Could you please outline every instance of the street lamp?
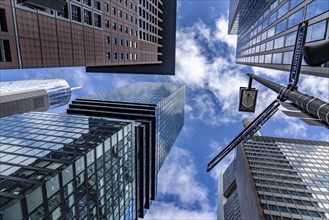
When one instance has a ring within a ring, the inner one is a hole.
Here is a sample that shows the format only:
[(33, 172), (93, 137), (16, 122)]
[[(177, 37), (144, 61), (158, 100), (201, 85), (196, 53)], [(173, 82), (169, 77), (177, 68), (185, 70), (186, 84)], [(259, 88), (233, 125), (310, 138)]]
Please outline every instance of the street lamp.
[(239, 107), (239, 111), (246, 112), (255, 112), (257, 98), (258, 90), (254, 88), (251, 88), (252, 82), (252, 78), (249, 78), (249, 84), (247, 88), (245, 87), (240, 87), (240, 92)]

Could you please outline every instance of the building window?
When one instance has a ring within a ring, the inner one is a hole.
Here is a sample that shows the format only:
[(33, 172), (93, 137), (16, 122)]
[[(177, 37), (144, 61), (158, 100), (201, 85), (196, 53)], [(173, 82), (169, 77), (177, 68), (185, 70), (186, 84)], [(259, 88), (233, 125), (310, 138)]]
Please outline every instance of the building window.
[(105, 43), (108, 44), (110, 43), (110, 38), (111, 37), (107, 36), (105, 38)]
[(288, 11), (289, 4), (288, 6), (289, 2), (290, 1), (287, 2), (282, 6), (278, 9), (278, 16), (277, 17), (278, 19), (285, 15)]
[(272, 55), (273, 54), (266, 54), (265, 57), (265, 63), (271, 63)]
[(126, 60), (129, 60), (129, 53), (127, 53), (126, 56)]
[(280, 37), (274, 40), (274, 49), (282, 48), (284, 45), (284, 40), (285, 36), (281, 36), (283, 37)]
[(119, 17), (123, 18), (122, 17), (122, 11), (120, 10), (118, 10), (119, 14)]
[(119, 25), (119, 31), (122, 32), (123, 30), (122, 25)]
[(276, 27), (276, 34), (280, 33), (284, 31), (285, 31), (286, 27), (286, 19), (284, 19), (284, 20), (277, 24)]
[(117, 45), (117, 38), (114, 37), (112, 41), (113, 44), (116, 45)]
[(120, 58), (122, 61), (123, 57), (123, 53), (120, 53)]
[(293, 55), (293, 51), (287, 51), (289, 52), (285, 52), (283, 58), (283, 64), (291, 64)]
[(114, 14), (115, 16), (116, 12), (116, 8), (112, 6), (112, 14)]
[(297, 6), (305, 0), (290, 0), (291, 4), (290, 2), (290, 10), (292, 10)]
[(281, 64), (282, 62), (282, 53), (274, 53), (273, 56), (272, 63), (275, 64)]
[(268, 38), (272, 37), (275, 33), (275, 26), (274, 26), (268, 30)]
[(68, 20), (69, 16), (69, 10), (67, 2), (62, 9), (62, 10), (57, 12), (58, 17), (67, 18)]
[(109, 28), (110, 24), (109, 26), (109, 20), (105, 19), (104, 22), (104, 26), (108, 28)]
[(117, 59), (117, 53), (116, 51), (113, 55), (113, 58), (116, 59)]
[(5, 9), (0, 8), (0, 31), (7, 32), (8, 32), (7, 23), (6, 18)]
[(124, 40), (122, 38), (120, 41), (120, 46), (124, 46)]
[(104, 3), (104, 9), (105, 11), (109, 11), (109, 5), (106, 3)]
[(101, 5), (100, 1), (96, 0), (94, 0), (94, 8), (98, 10), (101, 10)]
[(264, 55), (260, 55), (259, 58), (259, 63), (264, 63)]
[(114, 22), (112, 22), (112, 29), (116, 30), (116, 23)]
[(266, 43), (266, 51), (272, 50), (273, 48), (273, 40), (272, 40)]
[(309, 26), (307, 31), (307, 35), (306, 42), (316, 41), (319, 40), (323, 40), (325, 37), (327, 22), (328, 21), (324, 20)]
[(84, 23), (90, 25), (92, 25), (92, 12), (88, 10), (84, 9)]
[(270, 16), (269, 21), (269, 25), (273, 23), (273, 21), (274, 23), (277, 17), (277, 12), (275, 12)]
[(306, 19), (309, 19), (316, 16), (321, 14), (329, 10), (329, 6), (328, 1), (320, 0), (316, 0), (311, 3), (307, 5), (306, 14)]
[(101, 15), (95, 13), (94, 16), (94, 26), (101, 28)]
[(295, 44), (296, 36), (297, 32), (296, 31), (291, 33), (290, 33), (286, 35), (285, 47), (291, 46)]
[(294, 26), (299, 24), (301, 21), (302, 23), (303, 17), (304, 8), (303, 8), (293, 14), (289, 16), (288, 21), (288, 29)]
[(10, 45), (9, 40), (4, 40), (0, 39), (0, 62), (11, 62), (12, 60), (11, 56)]
[(72, 4), (71, 6), (72, 20), (79, 22), (81, 22), (81, 8), (77, 6)]
[(125, 33), (129, 34), (128, 33), (128, 27), (125, 27)]
[(110, 56), (111, 56), (110, 52), (107, 52), (106, 55), (106, 59), (109, 60), (110, 60)]
[(91, 6), (91, 0), (83, 0), (83, 4), (90, 6)]

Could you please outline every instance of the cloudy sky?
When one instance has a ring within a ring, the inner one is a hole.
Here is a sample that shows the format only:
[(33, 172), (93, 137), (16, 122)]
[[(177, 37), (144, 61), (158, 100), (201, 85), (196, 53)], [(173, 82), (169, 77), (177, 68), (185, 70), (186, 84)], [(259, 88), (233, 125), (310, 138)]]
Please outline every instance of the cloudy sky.
[[(84, 89), (75, 91), (73, 98), (95, 93), (139, 81), (174, 82), (187, 84), (187, 88), (185, 112), (185, 125), (159, 174), (157, 200), (153, 202), (151, 209), (147, 212), (146, 219), (216, 219), (217, 175), (224, 170), (234, 155), (230, 154), (210, 173), (206, 172), (207, 163), (243, 129), (241, 121), (244, 117), (254, 117), (264, 109), (270, 102), (276, 98), (276, 94), (255, 82), (253, 86), (259, 89), (258, 102), (255, 114), (238, 113), (238, 95), (240, 86), (247, 86), (248, 82), (246, 73), (251, 72), (284, 85), (288, 82), (288, 73), (239, 65), (234, 62), (235, 56), (236, 36), (227, 35), (227, 22), (229, 1), (219, 0), (179, 0), (178, 5), (178, 13), (176, 43), (176, 76), (161, 76), (101, 74), (91, 73), (85, 73), (84, 68), (39, 69), (25, 70), (1, 70), (1, 81), (42, 77), (58, 77), (66, 79), (71, 86), (85, 85)], [(261, 129), (262, 135), (284, 137), (319, 140), (329, 140), (328, 130), (324, 128), (311, 127), (297, 120), (289, 118), (279, 112)], [(328, 79), (306, 76), (300, 76), (299, 91), (329, 101)], [(65, 112), (66, 106), (52, 111), (61, 113)]]

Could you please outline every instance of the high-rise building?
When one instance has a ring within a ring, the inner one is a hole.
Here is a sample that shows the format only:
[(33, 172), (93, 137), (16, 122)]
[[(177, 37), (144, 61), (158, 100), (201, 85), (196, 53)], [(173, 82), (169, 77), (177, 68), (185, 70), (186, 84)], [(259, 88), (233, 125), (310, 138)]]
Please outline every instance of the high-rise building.
[[(176, 12), (176, 0), (169, 1), (155, 0), (122, 0), (118, 1), (104, 0), (59, 0), (47, 1), (25, 0), (14, 0), (12, 1), (1, 1), (0, 12), (0, 68), (35, 68), (81, 66), (94, 67), (93, 71), (97, 71), (97, 67), (103, 67), (102, 72), (112, 71), (121, 72), (138, 72), (151, 73), (174, 74)], [(114, 66), (113, 70), (108, 66)], [(165, 68), (162, 72), (160, 67)], [(116, 69), (115, 66), (122, 66)]]
[[(289, 71), (291, 66), (298, 24), (304, 20), (308, 20), (308, 26), (306, 43), (318, 41), (323, 41), (329, 38), (328, 30), (329, 25), (328, 21), (329, 15), (329, 5), (327, 0), (265, 0), (259, 1), (245, 0), (231, 0), (230, 4), (229, 21), (229, 34), (234, 34), (238, 35), (236, 54), (236, 63), (287, 71)], [(312, 67), (303, 62), (301, 70), (301, 73), (325, 77), (329, 77), (329, 62), (319, 67)]]
[(71, 91), (72, 89), (66, 81), (62, 79), (50, 78), (46, 78), (42, 79), (35, 79), (23, 80), (0, 82), (0, 105), (1, 109), (0, 113), (0, 117), (3, 117), (15, 114), (28, 112), (31, 111), (45, 111), (51, 108), (59, 107), (68, 104), (71, 98)]
[(135, 164), (134, 158), (135, 148), (134, 122), (122, 121), (100, 118), (32, 112), (6, 117), (0, 119), (0, 143), (1, 147), (0, 162), (0, 219), (7, 220), (22, 219), (135, 219)]
[[(238, 147), (236, 154), (235, 159), (225, 172), (231, 174), (233, 169), (235, 174), (234, 178), (227, 174), (229, 180), (234, 179), (234, 181), (228, 181), (232, 187), (224, 188), (224, 198), (228, 192), (229, 196), (224, 206), (224, 216), (228, 216), (233, 212), (239, 211), (241, 219), (262, 219), (271, 220), (282, 219), (286, 220), (291, 219), (329, 219), (329, 163), (328, 159), (329, 149), (329, 143), (327, 142), (258, 136), (253, 136), (250, 140)], [(231, 198), (234, 202), (228, 203)]]
[(83, 115), (133, 120), (140, 123), (143, 128), (141, 131), (136, 130), (136, 142), (138, 143), (136, 157), (137, 164), (136, 177), (137, 208), (136, 209), (138, 217), (143, 217), (147, 208), (149, 208), (152, 200), (156, 198), (157, 175), (179, 133), (183, 126), (184, 120), (184, 112), (185, 86), (183, 85), (168, 83), (146, 83), (137, 83), (114, 89), (110, 91), (88, 96), (84, 98), (80, 98), (74, 101), (69, 105), (68, 114), (79, 114)]

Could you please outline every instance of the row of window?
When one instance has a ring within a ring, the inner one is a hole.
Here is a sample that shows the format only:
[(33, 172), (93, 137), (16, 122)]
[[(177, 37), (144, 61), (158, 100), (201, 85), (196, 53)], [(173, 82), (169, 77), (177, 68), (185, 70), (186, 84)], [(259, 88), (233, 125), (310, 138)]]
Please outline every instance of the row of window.
[[(128, 14), (124, 12), (123, 12), (120, 10), (118, 10), (118, 15), (120, 18), (124, 18), (127, 22), (128, 21)], [(133, 16), (129, 16), (131, 18), (129, 19), (131, 23), (135, 22), (133, 23), (137, 24), (137, 18), (133, 18)], [(112, 14), (115, 15), (117, 14), (117, 10), (116, 9), (113, 5), (112, 8)]]
[[(118, 31), (123, 32), (127, 34), (129, 33), (131, 35), (137, 36), (137, 30), (131, 29), (130, 30), (127, 26), (123, 28), (123, 25), (119, 24), (118, 26), (116, 22), (112, 22), (112, 25), (111, 26), (113, 30), (120, 30)], [(104, 23), (105, 27), (109, 28), (110, 27), (110, 23), (108, 19), (107, 21), (105, 18)]]
[[(272, 14), (263, 22), (253, 30), (253, 27), (250, 29), (254, 31), (249, 31), (239, 37), (240, 44), (240, 51), (257, 43), (276, 34), (278, 34), (287, 29), (289, 29), (302, 21), (304, 16), (304, 7), (303, 7), (287, 18), (279, 22), (267, 31), (258, 35), (263, 29), (269, 27), (274, 21), (279, 19), (287, 13), (289, 8), (289, 2), (290, 4), (290, 12), (293, 6), (294, 8), (302, 2), (301, 0), (296, 1), (292, 0), (288, 1)], [(308, 4), (306, 8), (305, 19), (309, 19), (325, 12), (329, 10), (329, 5), (324, 1), (318, 1), (316, 0)], [(256, 37), (252, 40), (249, 39), (255, 36)], [(241, 45), (246, 44), (243, 46)]]
[[(137, 42), (130, 41), (122, 39), (119, 39), (115, 37), (113, 37), (112, 40), (112, 44), (114, 45), (118, 45), (126, 47), (135, 48), (137, 48)], [(105, 44), (110, 44), (110, 39), (112, 39), (108, 36), (106, 36), (105, 39)]]
[[(124, 60), (137, 60), (137, 54), (127, 53), (120, 53), (114, 52), (113, 55), (113, 59), (115, 60), (119, 59), (122, 60), (126, 59)], [(105, 55), (106, 59), (109, 60), (111, 59), (111, 52), (107, 52)]]
[(326, 218), (326, 216), (324, 212), (321, 212), (309, 210), (297, 208), (281, 206), (278, 206), (270, 204), (261, 204), (263, 209), (268, 210), (282, 212), (294, 214), (299, 214), (305, 216), (309, 216), (321, 218)]
[[(295, 32), (292, 32), (277, 38), (264, 43), (263, 44), (252, 47), (242, 52), (241, 51), (241, 55), (247, 55), (279, 48), (291, 46), (295, 44), (296, 35), (297, 31), (293, 31)], [(311, 42), (325, 39), (326, 32), (327, 26), (327, 20), (323, 20), (321, 21), (316, 23), (309, 26), (308, 27), (306, 42)], [(270, 37), (274, 36), (274, 33), (277, 34), (278, 27), (282, 22), (286, 22), (286, 20), (283, 20), (283, 21), (277, 24), (276, 28), (275, 30), (275, 26), (270, 29), (257, 37), (258, 38), (254, 38), (252, 42), (250, 43), (251, 45), (256, 44)], [(273, 41), (274, 43), (274, 48), (273, 45)], [(283, 31), (282, 29), (280, 32)]]

